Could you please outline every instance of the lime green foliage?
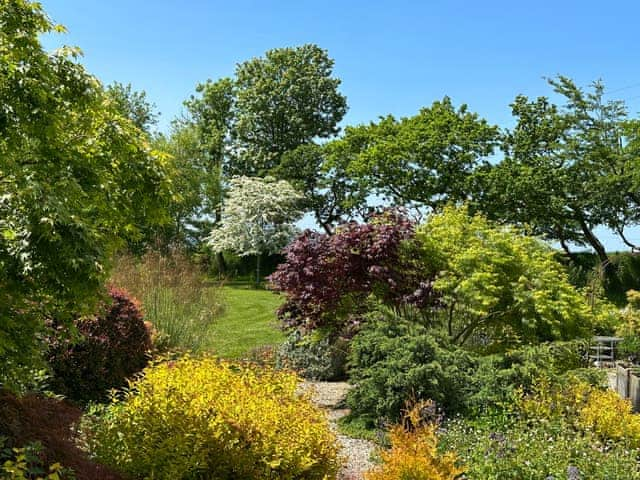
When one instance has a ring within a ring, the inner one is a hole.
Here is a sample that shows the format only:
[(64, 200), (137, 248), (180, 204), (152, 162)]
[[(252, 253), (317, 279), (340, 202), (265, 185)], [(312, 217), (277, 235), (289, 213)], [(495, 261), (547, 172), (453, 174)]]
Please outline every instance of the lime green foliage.
[(251, 350), (268, 345), (277, 345), (284, 341), (285, 335), (279, 328), (275, 313), (282, 301), (282, 297), (272, 292), (260, 289), (254, 289), (247, 285), (238, 284), (221, 288), (225, 304), (224, 313), (210, 326), (206, 347), (217, 355), (227, 358), (241, 358), (247, 356)]
[(134, 384), (121, 401), (114, 402), (96, 422), (89, 436), (93, 451), (98, 459), (135, 478), (151, 478), (162, 480), (209, 478), (268, 479), (333, 479), (339, 466), (336, 439), (330, 429), (324, 413), (298, 392), (299, 378), (294, 375), (269, 369), (259, 369), (209, 358), (196, 359), (185, 357), (179, 360), (161, 363), (147, 369), (145, 377)]
[(627, 297), (627, 306), (621, 311), (621, 322), (616, 333), (623, 336), (634, 335), (638, 335), (640, 332), (640, 292), (633, 290), (629, 290), (626, 295)]
[(640, 292), (630, 289), (627, 293), (627, 305), (620, 313), (620, 322), (616, 331), (617, 335), (624, 337), (624, 339), (619, 346), (619, 354), (627, 356), (633, 360), (640, 358)]
[[(164, 221), (165, 215), (162, 207), (170, 198), (170, 167), (165, 156), (151, 150), (147, 136), (122, 115), (96, 78), (87, 73), (77, 59), (79, 50), (67, 47), (50, 54), (43, 49), (39, 39), (43, 34), (64, 31), (49, 20), (39, 3), (22, 0), (0, 1), (0, 103), (3, 107), (0, 117), (0, 301), (0, 357), (27, 364), (37, 352), (34, 334), (47, 314), (60, 320), (91, 311), (104, 280), (110, 254), (124, 238), (135, 238), (139, 233), (138, 225)], [(1, 362), (0, 376), (5, 376), (8, 363)]]
[(563, 267), (554, 257), (553, 250), (537, 239), (525, 236), (512, 228), (495, 224), (478, 215), (470, 216), (465, 208), (446, 207), (442, 213), (434, 215), (418, 229), (417, 238), (422, 245), (425, 261), (431, 262), (440, 273), (433, 287), (442, 294), (447, 328), (453, 341), (460, 344), (482, 335), (484, 343), (491, 342), (494, 346), (572, 338), (589, 333), (593, 317), (587, 302), (569, 282)]

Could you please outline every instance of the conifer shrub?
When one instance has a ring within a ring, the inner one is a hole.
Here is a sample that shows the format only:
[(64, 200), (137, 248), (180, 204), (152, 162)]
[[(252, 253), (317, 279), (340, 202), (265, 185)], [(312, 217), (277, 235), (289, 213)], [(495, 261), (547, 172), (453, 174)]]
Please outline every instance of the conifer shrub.
[(390, 423), (398, 421), (407, 401), (432, 399), (448, 413), (460, 412), (465, 408), (466, 386), (476, 362), (471, 355), (460, 349), (451, 350), (442, 347), (442, 343), (427, 327), (411, 322), (382, 320), (370, 320), (351, 342), (350, 365), (350, 380), (357, 386), (347, 395), (347, 403), (352, 410), (352, 417), (367, 418), (371, 426), (378, 424), (380, 419)]
[(506, 409), (524, 392), (531, 392), (538, 379), (545, 377), (557, 378), (569, 371), (575, 371), (585, 365), (581, 352), (584, 347), (582, 341), (553, 343), (519, 347), (500, 354), (482, 355), (459, 347), (448, 342), (445, 334), (418, 323), (397, 317), (389, 318), (389, 312), (377, 312), (375, 319), (369, 319), (351, 341), (348, 367), (351, 382), (356, 386), (347, 395), (347, 403), (352, 410), (351, 419), (359, 418), (374, 427), (381, 421), (398, 422), (406, 401), (434, 400), (447, 414), (484, 415)]
[(292, 374), (265, 368), (227, 362), (208, 357), (198, 359), (187, 357), (156, 364), (146, 369), (144, 377), (133, 383), (121, 400), (116, 400), (99, 416), (85, 428), (93, 452), (97, 458), (133, 478), (150, 478), (165, 480), (205, 478), (228, 479), (314, 479), (334, 478), (339, 466), (336, 438), (329, 428), (325, 415), (298, 391), (298, 377)]
[(107, 301), (102, 304), (100, 313), (92, 316), (79, 318), (75, 322), (78, 334), (76, 338), (62, 327), (58, 326), (56, 334), (49, 337), (49, 362), (54, 375), (51, 381), (53, 390), (74, 401), (82, 403), (107, 400), (109, 389), (124, 387), (127, 379), (139, 372), (147, 365), (151, 343), (149, 331), (143, 320), (143, 316), (137, 301), (124, 290), (109, 286)]

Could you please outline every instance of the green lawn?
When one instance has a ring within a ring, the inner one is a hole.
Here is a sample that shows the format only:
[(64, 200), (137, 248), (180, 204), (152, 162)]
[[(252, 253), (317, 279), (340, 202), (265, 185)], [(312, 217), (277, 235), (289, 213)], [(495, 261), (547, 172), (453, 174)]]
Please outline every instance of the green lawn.
[(267, 290), (254, 289), (246, 285), (235, 284), (223, 287), (225, 311), (215, 322), (210, 332), (210, 338), (207, 349), (222, 357), (229, 358), (241, 358), (254, 348), (267, 345), (275, 345), (284, 341), (284, 334), (278, 327), (275, 312), (283, 298)]

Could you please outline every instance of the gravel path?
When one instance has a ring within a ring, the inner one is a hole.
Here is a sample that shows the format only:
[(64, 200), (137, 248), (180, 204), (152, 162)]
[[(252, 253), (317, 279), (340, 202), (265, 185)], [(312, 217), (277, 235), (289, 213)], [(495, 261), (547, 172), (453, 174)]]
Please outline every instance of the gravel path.
[(326, 410), (332, 427), (336, 433), (339, 441), (342, 446), (341, 453), (346, 459), (345, 463), (338, 476), (338, 480), (359, 480), (363, 478), (363, 473), (372, 467), (373, 463), (370, 459), (371, 455), (375, 449), (375, 444), (367, 440), (352, 438), (341, 434), (337, 428), (337, 420), (347, 415), (350, 411), (343, 407), (342, 403), (351, 386), (345, 382), (309, 382), (302, 383), (302, 388), (312, 390), (312, 398), (317, 405)]

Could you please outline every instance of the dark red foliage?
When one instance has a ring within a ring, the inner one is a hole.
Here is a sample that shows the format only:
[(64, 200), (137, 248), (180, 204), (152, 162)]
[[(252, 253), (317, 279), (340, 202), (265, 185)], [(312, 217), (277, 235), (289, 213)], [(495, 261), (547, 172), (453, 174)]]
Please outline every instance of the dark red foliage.
[(411, 240), (414, 236), (414, 224), (404, 216), (391, 211), (370, 218), (369, 223), (359, 224), (354, 222), (344, 225), (332, 236), (307, 230), (285, 250), (286, 259), (269, 278), (273, 288), (286, 294), (288, 299), (279, 312), (279, 316), (286, 326), (312, 328), (325, 326), (342, 327), (348, 316), (359, 313), (358, 309), (370, 294), (391, 305), (410, 304), (422, 307), (432, 304), (434, 300), (430, 272), (422, 271), (416, 258), (411, 255)]
[(80, 338), (75, 340), (61, 332), (50, 338), (49, 359), (54, 375), (52, 386), (53, 390), (75, 401), (81, 402), (106, 400), (110, 389), (124, 386), (127, 379), (139, 372), (147, 365), (151, 343), (149, 332), (143, 321), (143, 316), (138, 302), (125, 291), (114, 287), (109, 287), (109, 295), (111, 302), (102, 306), (102, 313), (87, 318), (77, 319), (76, 325)]
[(85, 453), (76, 446), (73, 439), (72, 426), (78, 422), (82, 413), (80, 409), (66, 402), (51, 398), (46, 398), (35, 395), (28, 395), (19, 398), (7, 391), (0, 390), (0, 435), (7, 437), (11, 447), (22, 447), (33, 442), (40, 442), (43, 446), (43, 463), (47, 465), (58, 462), (65, 467), (73, 469), (77, 480), (120, 480), (122, 477), (103, 466), (92, 462)]

